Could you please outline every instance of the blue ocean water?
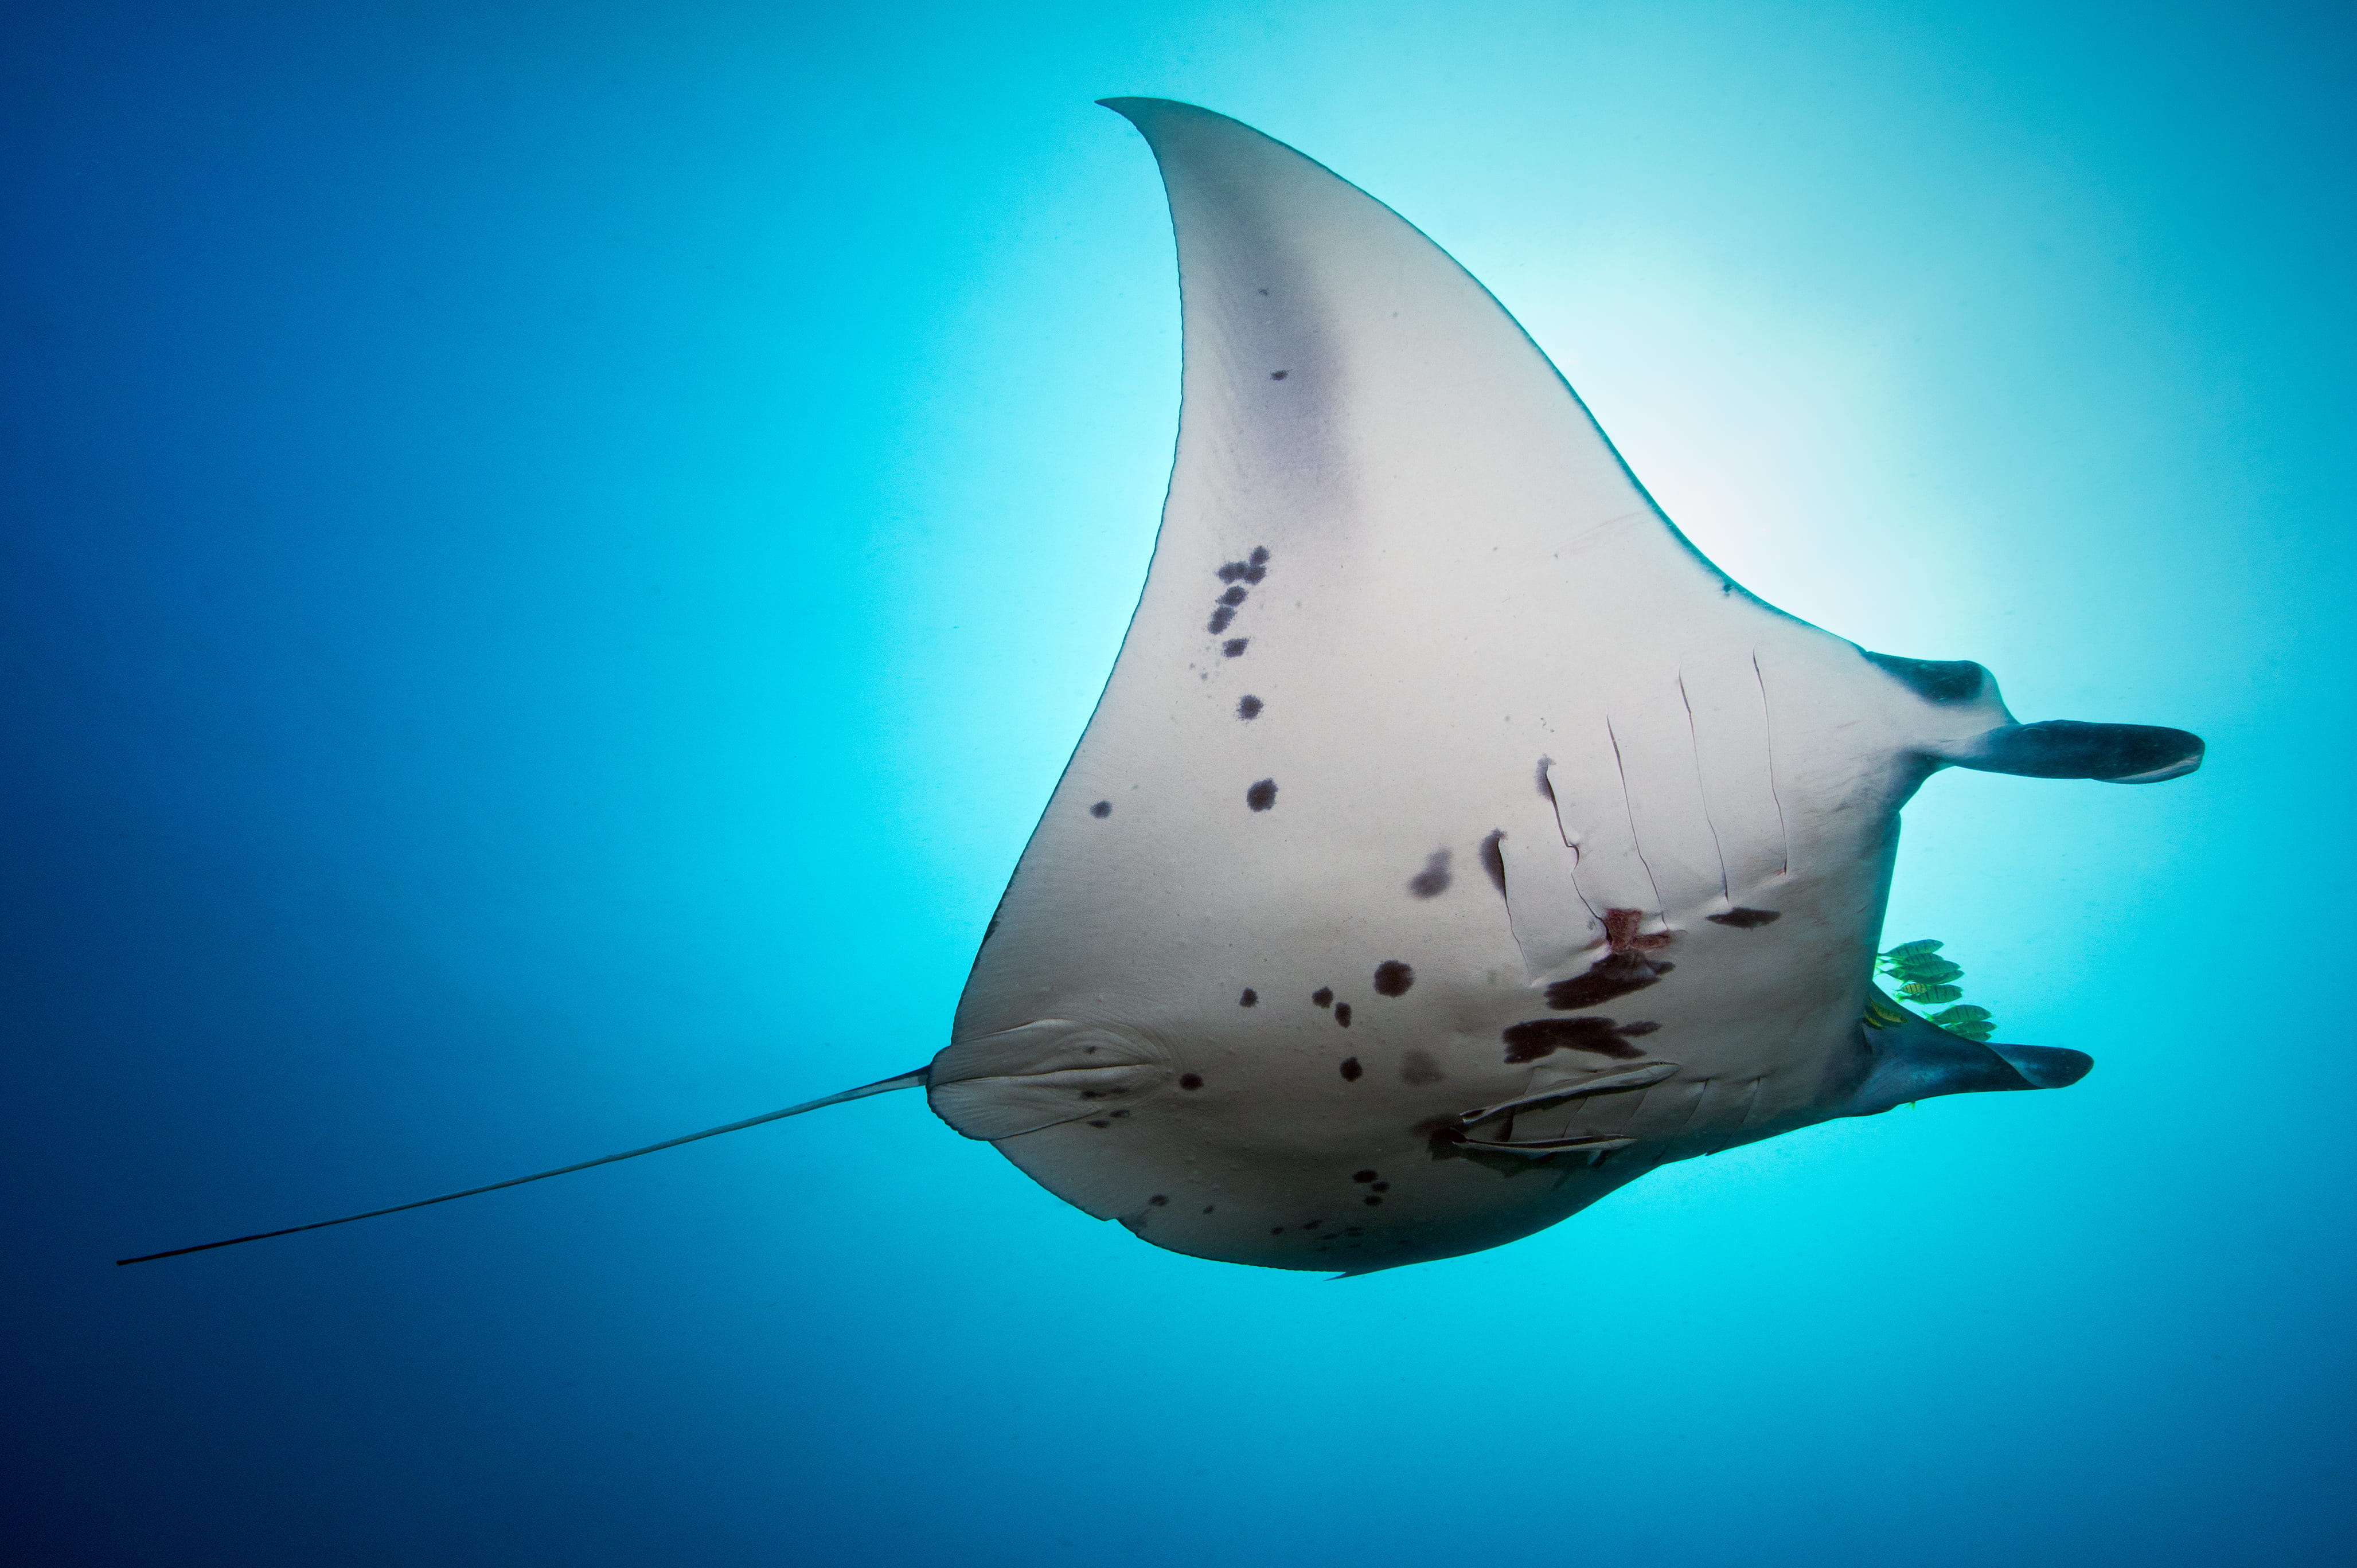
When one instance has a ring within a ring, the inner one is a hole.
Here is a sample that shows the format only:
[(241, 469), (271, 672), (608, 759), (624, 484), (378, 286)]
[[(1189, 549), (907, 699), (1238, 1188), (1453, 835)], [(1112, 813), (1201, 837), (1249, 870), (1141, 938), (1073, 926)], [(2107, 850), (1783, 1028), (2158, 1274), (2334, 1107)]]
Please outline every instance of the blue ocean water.
[[(2349, 882), (2352, 104), (2352, 28), (2318, 7), (1661, 4), (899, 6), (206, 3), (11, 7), (0, 55), (7, 340), (0, 502), (6, 1108), (5, 1555), (35, 1564), (1423, 1564), (1444, 1558), (1671, 1565), (2337, 1563), (2356, 1520), (2341, 891)], [(394, 1202), (647, 1143), (912, 1068), (938, 1048), (982, 927), (1110, 666), (1147, 558), (1176, 419), (1178, 313), (1162, 192), (1137, 135), (1090, 101), (1117, 91), (1204, 102), (1300, 146), (1417, 221), (1520, 315), (1690, 538), (1761, 597), (1875, 649), (1987, 662), (2018, 714), (2184, 725), (2212, 744), (2200, 775), (2144, 790), (1949, 772), (1911, 806), (1888, 936), (1943, 938), (2010, 1038), (2089, 1050), (2097, 1070), (2068, 1092), (1945, 1099), (1662, 1170), (1546, 1234), (1487, 1254), (1338, 1283), (1178, 1258), (1080, 1215), (902, 1095), (424, 1213), (120, 1271), (111, 1258)]]

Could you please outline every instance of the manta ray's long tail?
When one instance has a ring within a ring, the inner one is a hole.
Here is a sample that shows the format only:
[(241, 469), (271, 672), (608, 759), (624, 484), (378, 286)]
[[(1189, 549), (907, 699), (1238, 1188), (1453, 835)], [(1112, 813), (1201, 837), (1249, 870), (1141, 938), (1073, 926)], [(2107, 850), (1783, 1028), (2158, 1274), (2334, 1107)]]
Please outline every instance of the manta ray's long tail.
[(866, 1097), (904, 1089), (925, 1086), (930, 1069), (922, 1068), (899, 1076), (763, 1114), (638, 1148), (533, 1174), (358, 1214), (114, 1261), (121, 1266), (206, 1251), (367, 1219), (470, 1197), (629, 1159)]

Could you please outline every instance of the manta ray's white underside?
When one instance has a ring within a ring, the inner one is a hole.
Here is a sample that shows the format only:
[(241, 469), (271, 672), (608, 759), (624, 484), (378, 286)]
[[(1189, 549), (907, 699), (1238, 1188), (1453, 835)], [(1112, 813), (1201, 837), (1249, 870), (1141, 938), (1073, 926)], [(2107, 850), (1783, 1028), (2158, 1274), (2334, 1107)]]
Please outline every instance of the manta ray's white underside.
[(122, 1260), (136, 1263), (401, 1212), (612, 1163), (888, 1090), (921, 1086), (953, 1128), (995, 1144), (1051, 1191), (1162, 1246), (1217, 1260), (1358, 1273), (1483, 1249), (1544, 1228), (1659, 1164), (1939, 1093), (2066, 1085), (2090, 1064), (2072, 1050), (1975, 1044), (1887, 1005), (1862, 1027), (1902, 803), (1941, 766), (2141, 783), (2191, 771), (2202, 743), (2180, 730), (2065, 721), (2015, 725), (1981, 666), (1874, 655), (1763, 605), (1711, 565), (1658, 511), (1545, 358), (1477, 282), (1394, 213), (1300, 155), (1223, 116), (1161, 100), (1109, 101), (1146, 134), (1167, 178), (1178, 244), (1186, 356), (1178, 459), (1146, 588), (1103, 699), (989, 926), (945, 1049), (925, 1069), (636, 1150), (385, 1208)]
[(1175, 213), (1186, 358), (1177, 463), (1146, 588), (1103, 696), (994, 918), (929, 1089), (935, 1110), (1079, 1207), (1186, 1253), (1271, 1266), (1361, 1271), (1487, 1248), (1551, 1224), (1656, 1165), (1930, 1093), (2070, 1082), (2086, 1065), (2075, 1053), (1977, 1046), (1923, 1024), (1861, 1030), (1902, 802), (1940, 765), (2134, 781), (2190, 770), (2200, 742), (2143, 726), (2013, 724), (1985, 670), (1877, 657), (1754, 599), (1708, 562), (1661, 514), (1544, 355), (1477, 282), (1400, 217), (1315, 163), (1228, 118), (1161, 100), (1115, 100), (1159, 158)]

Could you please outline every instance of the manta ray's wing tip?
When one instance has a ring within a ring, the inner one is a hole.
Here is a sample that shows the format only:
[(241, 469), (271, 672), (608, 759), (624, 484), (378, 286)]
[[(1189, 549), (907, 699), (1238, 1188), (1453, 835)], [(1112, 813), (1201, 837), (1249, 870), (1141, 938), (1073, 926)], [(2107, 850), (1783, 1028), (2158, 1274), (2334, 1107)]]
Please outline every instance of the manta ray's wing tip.
[(1151, 123), (1190, 119), (1198, 123), (1224, 123), (1250, 130), (1230, 117), (1201, 106), (1176, 100), (1150, 96), (1122, 95), (1097, 99), (1094, 102), (1123, 116), (1142, 131), (1147, 131)]

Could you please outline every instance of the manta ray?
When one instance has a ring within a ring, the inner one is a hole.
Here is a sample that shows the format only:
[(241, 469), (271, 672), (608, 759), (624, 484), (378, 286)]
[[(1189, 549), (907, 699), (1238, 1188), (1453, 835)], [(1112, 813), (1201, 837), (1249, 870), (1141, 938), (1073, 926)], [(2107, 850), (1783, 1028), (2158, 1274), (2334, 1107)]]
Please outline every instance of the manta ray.
[[(1904, 802), (1943, 768), (2138, 785), (2192, 772), (2204, 743), (2176, 728), (2012, 718), (1984, 666), (1870, 652), (1765, 604), (1711, 564), (1663, 513), (1544, 355), (1485, 287), (1402, 217), (1307, 156), (1230, 118), (1174, 101), (1104, 100), (1145, 134), (1168, 185), (1184, 316), (1182, 393), (1175, 467), (1145, 589), (1102, 697), (987, 927), (943, 1050), (915, 1072), (565, 1170), (576, 1170), (888, 1090), (918, 1088), (955, 1132), (990, 1144), (1051, 1193), (1164, 1249), (1228, 1262), (1353, 1274), (1472, 1252), (1541, 1231), (1661, 1165), (1940, 1094), (2067, 1087), (2093, 1065), (2072, 1049), (1976, 1042), (1892, 1004), (1872, 978)], [(494, 1190), (484, 1187), (293, 1231)]]

